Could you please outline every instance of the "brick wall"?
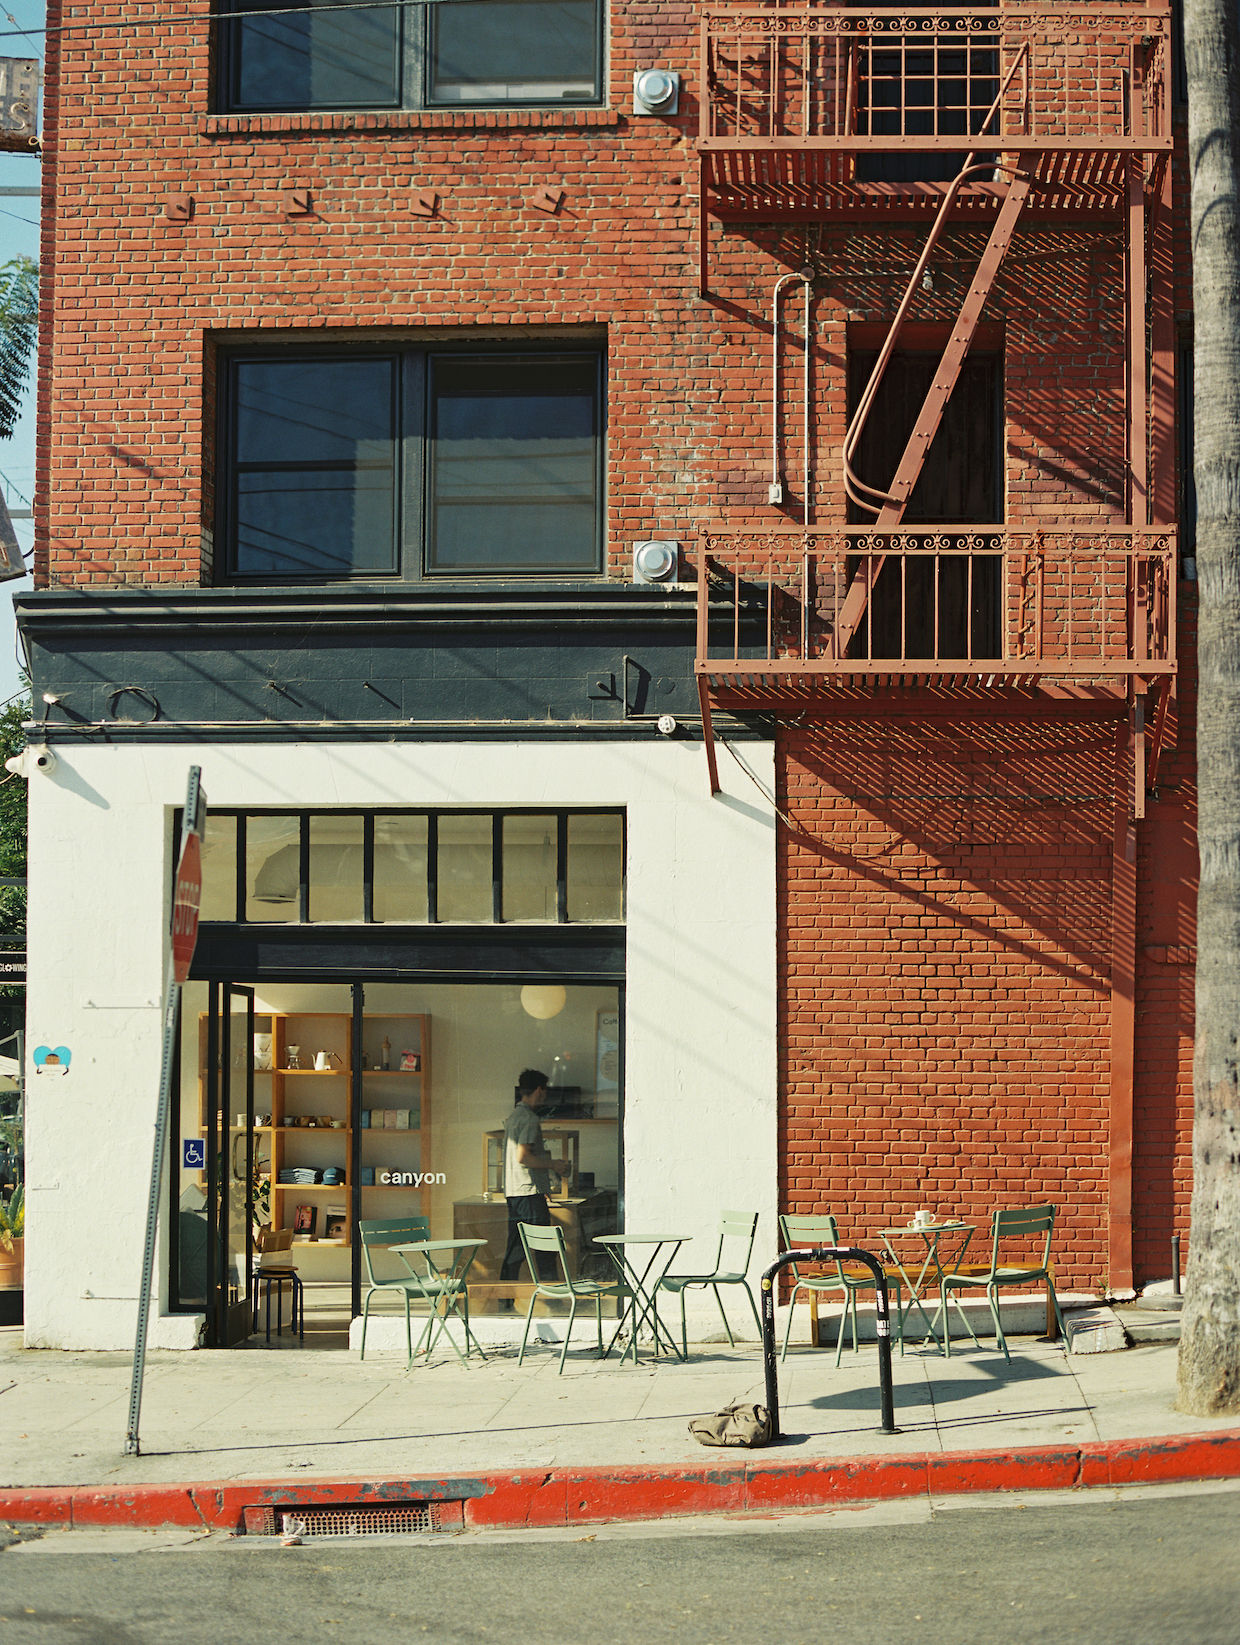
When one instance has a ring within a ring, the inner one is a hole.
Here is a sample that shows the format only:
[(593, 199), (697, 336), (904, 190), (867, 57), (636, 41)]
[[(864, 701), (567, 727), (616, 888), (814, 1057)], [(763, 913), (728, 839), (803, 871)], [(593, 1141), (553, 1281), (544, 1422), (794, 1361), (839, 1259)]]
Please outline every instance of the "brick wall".
[(792, 1212), (836, 1211), (849, 1238), (907, 1221), (919, 1206), (964, 1216), (984, 1229), (995, 1206), (1052, 1201), (1061, 1207), (1056, 1268), (1069, 1288), (1101, 1287), (1106, 1277), (1106, 1156), (1109, 1068), (1113, 722), (1053, 724), (1044, 719), (959, 725), (878, 716), (786, 731), (777, 744), (781, 801), (793, 828), (780, 828), (780, 895), (789, 917), (782, 938), (784, 1082), (782, 1203)]

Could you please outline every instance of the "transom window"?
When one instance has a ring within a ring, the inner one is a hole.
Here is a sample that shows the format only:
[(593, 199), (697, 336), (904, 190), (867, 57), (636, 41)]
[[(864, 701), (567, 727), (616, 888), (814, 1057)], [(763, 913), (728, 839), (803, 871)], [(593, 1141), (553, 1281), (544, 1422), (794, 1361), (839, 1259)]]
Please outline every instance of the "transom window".
[(318, 0), (302, 9), (272, 12), (269, 0), (238, 0), (236, 16), (223, 26), (221, 101), (226, 112), (257, 112), (487, 106), (530, 106), (601, 102), (601, 0), (412, 0), (405, 4), (379, 0), (373, 8), (333, 7), (333, 0)]
[(226, 456), (218, 528), (222, 574), (229, 581), (278, 581), (400, 576), (595, 576), (602, 570), (602, 357), (597, 351), (473, 353), (403, 349), (388, 351), (291, 351), (231, 356), (226, 365), (220, 449)]
[(257, 923), (618, 923), (624, 920), (625, 829), (622, 811), (299, 811), (280, 813), (212, 810), (203, 844), (201, 916), (204, 920)]

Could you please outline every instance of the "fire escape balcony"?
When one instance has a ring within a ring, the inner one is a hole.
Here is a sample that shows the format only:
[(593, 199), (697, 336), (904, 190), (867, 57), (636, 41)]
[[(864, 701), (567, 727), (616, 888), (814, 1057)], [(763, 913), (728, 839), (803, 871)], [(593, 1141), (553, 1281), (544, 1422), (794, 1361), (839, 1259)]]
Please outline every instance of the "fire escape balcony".
[[(705, 530), (698, 543), (696, 672), (713, 787), (718, 788), (711, 712), (795, 717), (884, 692), (914, 691), (958, 708), (969, 697), (1014, 703), (1035, 690), (1044, 698), (1140, 700), (1142, 736), (1145, 698), (1155, 693), (1153, 721), (1155, 758), (1176, 661), (1177, 542), (1175, 530), (1113, 525), (959, 526), (905, 527), (887, 533), (864, 527), (731, 526), (722, 522)], [(859, 622), (847, 620), (849, 596), (861, 583), (869, 595)]]
[[(1120, 217), (1124, 208), (1129, 164), (1136, 158), (1147, 178), (1171, 151), (1169, 7), (1119, 4), (1070, 9), (1019, 3), (966, 9), (875, 10), (839, 5), (798, 8), (706, 7), (701, 16), (699, 152), (703, 254), (708, 216), (729, 222), (930, 215), (935, 211), (953, 171), (948, 164), (939, 183), (881, 180), (872, 157), (904, 153), (960, 161), (964, 150), (984, 148), (1032, 179), (1031, 211), (1059, 216)], [(964, 219), (993, 217), (1003, 198), (1002, 180), (976, 177), (961, 188), (953, 211)]]

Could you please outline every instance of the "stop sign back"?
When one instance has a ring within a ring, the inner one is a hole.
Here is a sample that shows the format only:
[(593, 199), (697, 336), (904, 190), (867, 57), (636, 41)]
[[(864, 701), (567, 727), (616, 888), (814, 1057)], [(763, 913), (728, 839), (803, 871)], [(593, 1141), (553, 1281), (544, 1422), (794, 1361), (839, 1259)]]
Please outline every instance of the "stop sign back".
[(197, 833), (190, 833), (186, 839), (177, 874), (172, 915), (172, 950), (174, 977), (177, 984), (184, 984), (188, 978), (197, 939), (202, 886), (200, 841)]

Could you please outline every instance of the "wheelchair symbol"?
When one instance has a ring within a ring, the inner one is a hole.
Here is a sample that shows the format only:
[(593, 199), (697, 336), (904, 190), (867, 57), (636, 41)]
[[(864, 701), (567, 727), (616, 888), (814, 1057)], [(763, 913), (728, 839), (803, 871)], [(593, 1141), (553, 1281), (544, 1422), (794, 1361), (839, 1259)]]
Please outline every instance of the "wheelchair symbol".
[(205, 1155), (205, 1140), (200, 1139), (184, 1139), (183, 1144), (183, 1168), (188, 1170), (193, 1169), (200, 1170), (205, 1169), (206, 1162)]

